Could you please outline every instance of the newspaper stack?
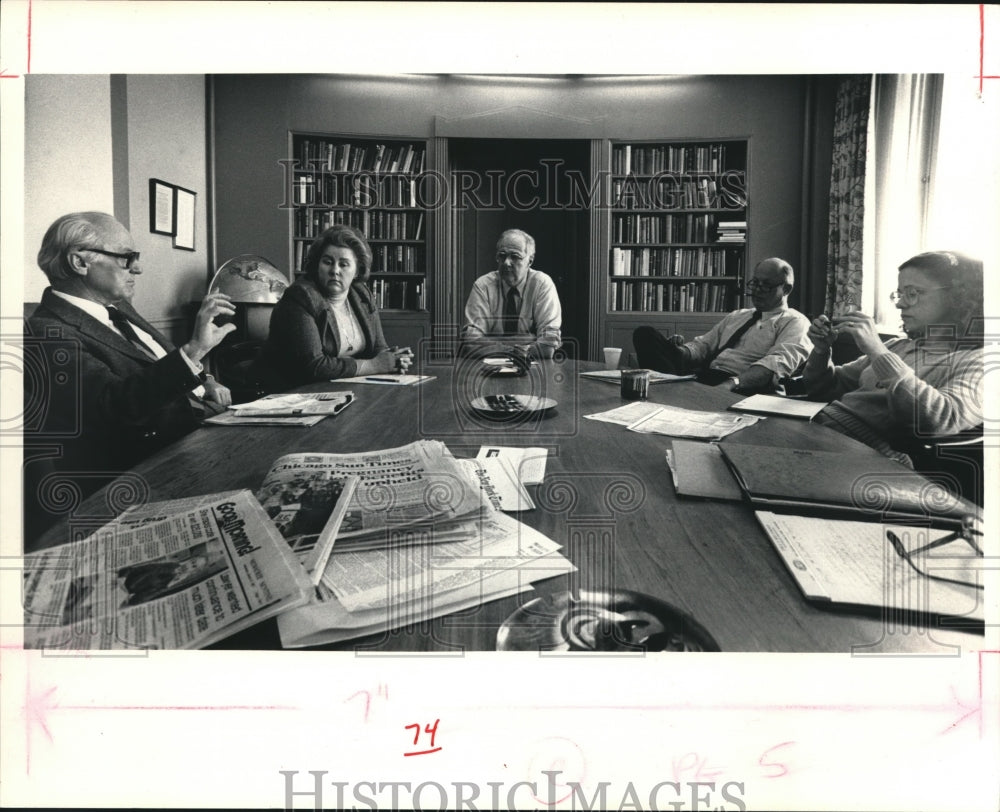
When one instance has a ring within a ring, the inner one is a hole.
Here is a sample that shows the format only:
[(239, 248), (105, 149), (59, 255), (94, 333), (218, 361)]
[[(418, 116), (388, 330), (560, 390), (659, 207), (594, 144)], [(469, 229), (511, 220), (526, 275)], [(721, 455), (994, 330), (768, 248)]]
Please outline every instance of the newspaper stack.
[(400, 448), (355, 454), (289, 455), (276, 462), (289, 471), (309, 464), (331, 476), (355, 476), (359, 481), (339, 527), (333, 549), (310, 604), (280, 616), (278, 623), (283, 647), (290, 648), (333, 643), (415, 623), (530, 589), (531, 582), (573, 571), (573, 565), (558, 552), (560, 545), (502, 512), (504, 496), (510, 510), (527, 509), (527, 493), (502, 494), (485, 480), (489, 472), (480, 461), (455, 460), (442, 442), (419, 441)]
[(305, 604), (313, 590), (305, 572), (249, 490), (150, 504), (128, 511), (83, 540), (26, 555), (24, 567), (24, 647), (55, 649), (178, 649), (201, 648), (284, 611)]
[(474, 531), (469, 524), (481, 512), (481, 488), (466, 466), (453, 457), (443, 442), (424, 440), (396, 448), (353, 454), (290, 454), (276, 461), (257, 496), (274, 519), (276, 500), (289, 501), (287, 492), (303, 480), (341, 481), (349, 477), (356, 479), (356, 487), (335, 519), (337, 527), (323, 531), (333, 545), (333, 553), (468, 539)]

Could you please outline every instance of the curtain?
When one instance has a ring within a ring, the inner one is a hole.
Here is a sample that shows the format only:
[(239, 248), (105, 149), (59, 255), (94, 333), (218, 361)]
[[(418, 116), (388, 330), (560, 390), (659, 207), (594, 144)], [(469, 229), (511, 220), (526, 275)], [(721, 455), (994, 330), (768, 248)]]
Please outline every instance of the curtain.
[(826, 293), (824, 313), (836, 315), (861, 307), (866, 161), (869, 114), (871, 103), (871, 76), (845, 78), (838, 83), (835, 109), (831, 177)]
[(865, 293), (860, 305), (888, 332), (899, 331), (898, 313), (887, 297), (896, 286), (898, 265), (924, 249), (939, 132), (943, 82), (942, 75), (880, 75), (875, 77), (872, 110), (871, 155), (868, 167), (868, 216), (865, 221), (865, 231), (869, 236), (864, 245)]

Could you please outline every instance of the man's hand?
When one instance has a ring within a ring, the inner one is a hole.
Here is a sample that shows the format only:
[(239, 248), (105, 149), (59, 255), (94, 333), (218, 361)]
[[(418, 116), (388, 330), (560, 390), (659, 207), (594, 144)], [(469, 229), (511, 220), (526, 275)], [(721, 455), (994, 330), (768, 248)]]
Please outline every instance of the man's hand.
[(859, 311), (852, 311), (838, 317), (834, 317), (833, 322), (837, 333), (845, 333), (851, 336), (859, 350), (870, 357), (876, 355), (888, 352), (878, 333), (874, 320), (869, 316)]
[(190, 341), (181, 348), (190, 361), (197, 363), (212, 349), (216, 346), (230, 333), (236, 329), (235, 323), (228, 323), (221, 326), (215, 324), (214, 319), (219, 316), (228, 317), (235, 315), (236, 310), (228, 295), (220, 292), (208, 294), (203, 301), (195, 318), (195, 327)]
[(838, 332), (832, 325), (828, 317), (822, 314), (811, 322), (807, 335), (815, 348), (821, 352), (826, 352), (830, 350), (837, 338)]
[(668, 343), (674, 346), (679, 347), (685, 344), (685, 339), (683, 335), (675, 334), (666, 339)]
[(203, 385), (205, 392), (205, 399), (212, 401), (224, 407), (229, 407), (232, 403), (232, 398), (230, 390), (225, 386), (221, 384), (213, 378), (208, 378)]

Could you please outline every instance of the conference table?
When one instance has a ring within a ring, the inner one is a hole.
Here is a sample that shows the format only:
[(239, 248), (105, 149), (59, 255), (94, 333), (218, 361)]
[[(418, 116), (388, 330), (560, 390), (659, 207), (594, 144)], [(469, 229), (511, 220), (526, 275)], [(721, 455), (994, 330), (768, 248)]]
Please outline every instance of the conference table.
[[(913, 653), (982, 646), (982, 633), (938, 627), (935, 619), (818, 604), (806, 599), (756, 519), (749, 502), (701, 500), (677, 496), (664, 455), (671, 438), (584, 418), (623, 405), (618, 385), (580, 377), (603, 366), (559, 356), (533, 365), (525, 376), (488, 375), (482, 361), (426, 352), (412, 372), (434, 377), (417, 386), (327, 382), (301, 387), (301, 391), (353, 391), (356, 400), (343, 412), (310, 427), (204, 426), (140, 464), (128, 476), (87, 498), (72, 515), (75, 525), (97, 527), (127, 505), (126, 492), (154, 501), (240, 489), (256, 491), (276, 458), (298, 452), (350, 453), (399, 447), (420, 439), (442, 440), (456, 457), (475, 457), (482, 445), (548, 449), (544, 483), (527, 487), (536, 507), (515, 517), (558, 543), (578, 571), (532, 584), (535, 589), (404, 628), (328, 646), (335, 650), (434, 651), (494, 651), (500, 625), (529, 600), (583, 590), (629, 590), (664, 601), (690, 615), (712, 635), (722, 651), (881, 653)], [(872, 449), (807, 420), (770, 416), (725, 438), (722, 442), (850, 452), (878, 457)], [(743, 397), (726, 388), (685, 381), (651, 385), (647, 399), (652, 402), (701, 411), (722, 411)], [(555, 408), (514, 420), (491, 420), (469, 407), (474, 398), (503, 392), (554, 399)], [(215, 649), (281, 649), (276, 620), (270, 619), (225, 639)], [(50, 529), (39, 541), (38, 548), (66, 541), (66, 523)]]

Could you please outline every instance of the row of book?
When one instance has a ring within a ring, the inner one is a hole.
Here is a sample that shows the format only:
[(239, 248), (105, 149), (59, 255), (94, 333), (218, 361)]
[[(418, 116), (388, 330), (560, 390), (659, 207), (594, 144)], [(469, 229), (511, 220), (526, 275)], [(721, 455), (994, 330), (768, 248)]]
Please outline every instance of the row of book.
[(422, 311), (427, 310), (426, 287), (422, 280), (404, 280), (382, 279), (371, 279), (369, 283), (377, 307), (381, 310), (407, 310)]
[[(716, 214), (686, 214), (652, 214), (614, 215), (612, 225), (612, 241), (623, 243), (702, 243), (714, 241), (721, 238), (724, 229), (727, 236), (739, 223), (720, 223)], [(742, 226), (744, 238), (746, 225), (743, 221)]]
[(742, 276), (744, 265), (742, 252), (715, 248), (630, 248), (612, 247), (611, 272), (613, 276)]
[(300, 209), (295, 212), (295, 234), (297, 238), (311, 239), (319, 236), (328, 228), (337, 224), (346, 224), (357, 228), (370, 240), (419, 240), (423, 238), (424, 216), (423, 212), (395, 212), (379, 210), (350, 210), (340, 209), (322, 210)]
[(736, 297), (730, 286), (724, 283), (693, 282), (681, 283), (661, 282), (611, 281), (607, 308), (612, 312), (728, 312), (734, 308)]
[[(407, 245), (372, 245), (372, 262), (371, 273), (403, 273), (424, 275), (425, 259), (423, 248), (419, 246)], [(309, 243), (304, 241), (297, 241), (295, 245), (295, 254), (294, 261), (295, 273), (303, 273), (305, 259), (309, 248)]]
[(692, 177), (688, 178), (664, 177), (642, 181), (632, 177), (614, 180), (612, 184), (612, 198), (614, 208), (626, 210), (667, 210), (691, 208), (702, 208), (726, 210), (735, 210), (745, 208), (748, 202), (745, 173), (739, 172), (724, 173), (717, 179), (713, 177)]
[(746, 221), (720, 221), (717, 225), (716, 240), (721, 243), (727, 243), (740, 244), (745, 243), (747, 225)]
[(395, 208), (417, 208), (419, 198), (416, 178), (393, 175), (380, 176), (367, 174), (349, 176), (321, 175), (297, 173), (293, 182), (292, 191), (293, 204), (300, 206), (351, 206), (369, 209), (390, 207)]
[(402, 144), (336, 142), (305, 137), (296, 141), (295, 156), (304, 168), (322, 169), (328, 172), (345, 172), (368, 171), (380, 173), (419, 173), (424, 168), (425, 150), (423, 146), (406, 143)]
[(372, 247), (373, 256), (372, 273), (394, 273), (423, 274), (425, 266), (423, 249), (417, 246), (405, 245), (376, 245)]
[(675, 146), (659, 145), (653, 146), (623, 145), (615, 146), (612, 151), (612, 171), (617, 174), (654, 174), (665, 171), (687, 172), (696, 171), (721, 172), (728, 168), (726, 144), (714, 144)]

